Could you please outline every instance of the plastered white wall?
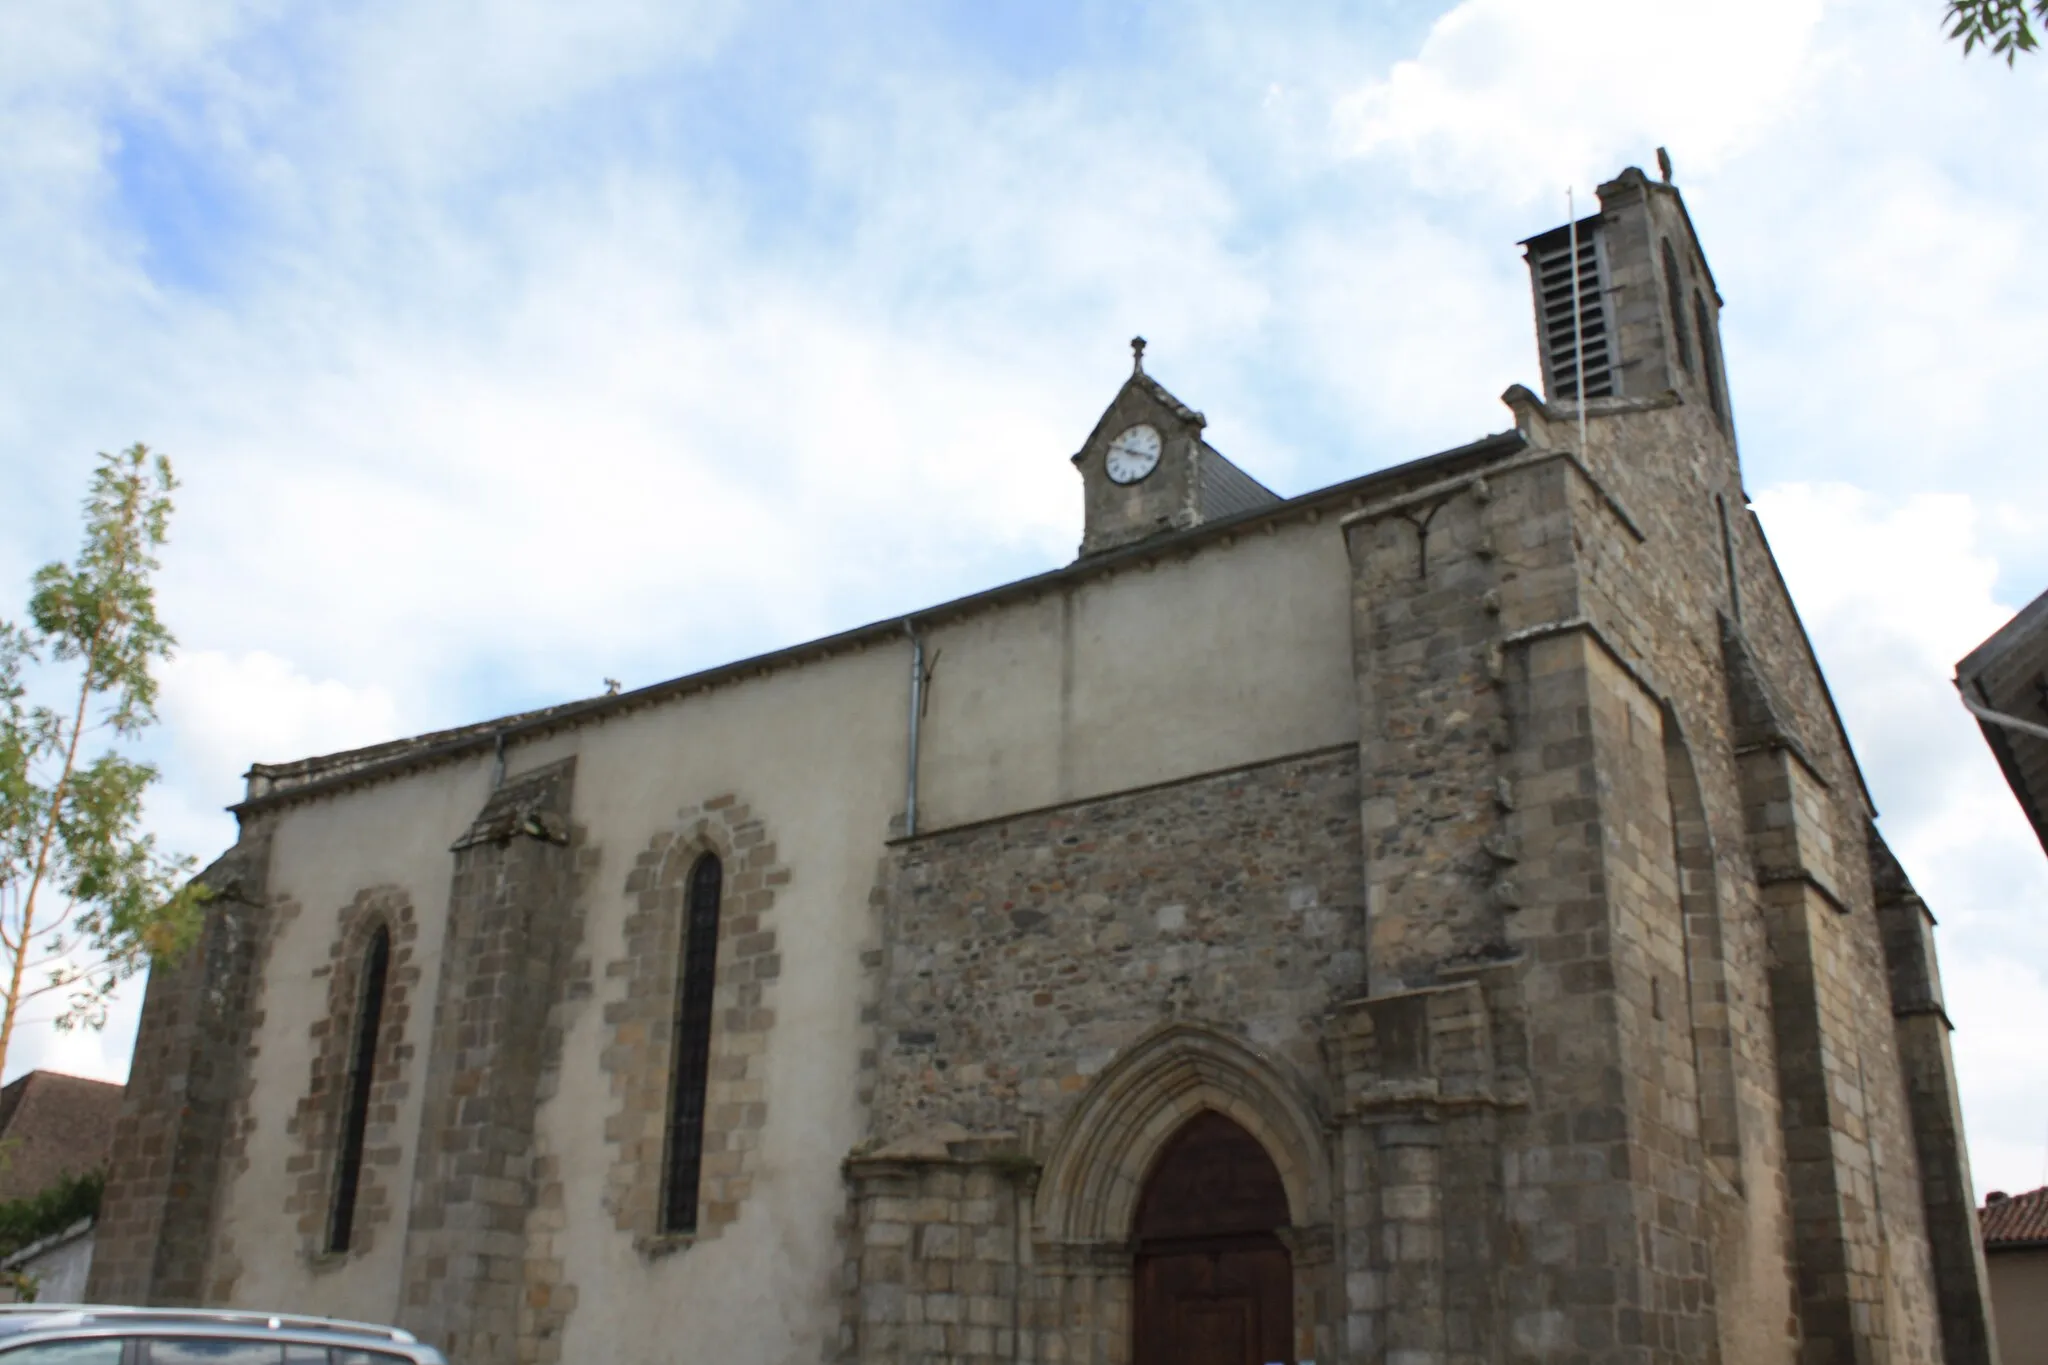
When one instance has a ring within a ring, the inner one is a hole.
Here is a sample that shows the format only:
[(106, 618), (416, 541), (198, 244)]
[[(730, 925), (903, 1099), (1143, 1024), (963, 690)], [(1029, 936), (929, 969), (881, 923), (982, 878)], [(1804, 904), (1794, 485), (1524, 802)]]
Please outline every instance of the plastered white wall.
[(1349, 568), (1341, 536), (1329, 523), (1298, 522), (1194, 553), (1068, 585), (1028, 602), (929, 631), (932, 676), (922, 737), (920, 829), (932, 830), (1358, 739), (1353, 668)]
[[(298, 903), (298, 913), (273, 940), (253, 1008), (260, 1014), (258, 1046), (250, 1065), (252, 1131), (246, 1145), (247, 1169), (226, 1176), (213, 1246), (216, 1270), (227, 1246), (241, 1267), (235, 1290), (236, 1305), (388, 1320), (394, 1311), (403, 1246), (403, 1206), (410, 1194), (436, 971), (445, 926), (450, 877), (450, 846), (475, 816), (489, 788), (490, 766), (486, 759), (434, 768), (399, 781), (349, 791), (285, 810), (274, 833), (270, 892)], [(314, 1045), (309, 1029), (327, 1010), (329, 957), (343, 911), (363, 888), (394, 886), (410, 897), (419, 929), (413, 956), (423, 972), (406, 1027), (406, 1041), (418, 1049), (406, 1067), (407, 1086), (396, 1127), (403, 1149), (397, 1170), (383, 1174), (400, 1206), (372, 1235), (365, 1253), (316, 1270), (301, 1253), (301, 1235), (284, 1210), (298, 1178), (286, 1164), (301, 1148), (285, 1127), (309, 1086)]]
[[(863, 949), (873, 945), (872, 886), (904, 798), (910, 642), (895, 636), (852, 652), (700, 692), (508, 748), (513, 775), (574, 754), (573, 819), (598, 857), (582, 894), (595, 997), (568, 1010), (557, 1088), (537, 1114), (537, 1150), (561, 1161), (569, 1225), (555, 1245), (578, 1301), (564, 1328), (563, 1359), (629, 1362), (692, 1357), (733, 1362), (817, 1361), (838, 1325), (840, 1161), (865, 1131), (857, 1096)], [(921, 828), (930, 830), (1356, 739), (1348, 567), (1339, 531), (1329, 522), (1260, 532), (1004, 605), (925, 632), (932, 667), (920, 769)], [(609, 1041), (603, 1006), (624, 994), (604, 966), (623, 955), (627, 877), (639, 853), (687, 807), (729, 791), (750, 806), (793, 874), (773, 910), (783, 962), (765, 1065), (769, 1112), (753, 1192), (719, 1237), (656, 1259), (641, 1253), (602, 1203), (615, 1150), (604, 1138), (604, 1119), (618, 1107), (600, 1060)], [(454, 843), (489, 794), (489, 756), (287, 807), (279, 815), (269, 886), (304, 907), (273, 945), (263, 995), (249, 1166), (225, 1190), (221, 1225), (241, 1258), (240, 1303), (384, 1320), (398, 1318), (404, 1234), (399, 1218), (379, 1229), (371, 1252), (333, 1269), (310, 1267), (282, 1211), (292, 1185), (284, 1125), (308, 1085), (312, 1022), (326, 1008), (325, 965), (339, 912), (365, 887), (402, 886), (418, 910), (421, 977), (407, 1036), (422, 1045), (430, 1034)], [(398, 1186), (409, 1197), (426, 1055), (414, 1057), (400, 1130), (407, 1148)]]

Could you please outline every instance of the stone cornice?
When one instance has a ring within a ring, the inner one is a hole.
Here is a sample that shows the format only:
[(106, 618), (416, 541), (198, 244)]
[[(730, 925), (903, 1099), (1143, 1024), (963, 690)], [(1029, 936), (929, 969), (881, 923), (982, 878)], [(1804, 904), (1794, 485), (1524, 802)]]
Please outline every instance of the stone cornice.
[(1526, 453), (1431, 483), (1423, 487), (1377, 501), (1342, 517), (1340, 523), (1345, 529), (1402, 514), (1413, 508), (1439, 502), (1466, 490), (1484, 494), (1491, 479), (1558, 461), (1568, 465), (1638, 543), (1647, 539), (1633, 516), (1574, 451), (1558, 448), (1528, 448)]
[(885, 842), (890, 847), (918, 847), (943, 838), (1017, 820), (1178, 787), (1231, 774), (1251, 772), (1280, 765), (1355, 754), (1359, 745), (1353, 739), (1307, 749), (1244, 761), (1131, 786), (1082, 795), (1059, 801), (946, 825), (920, 829), (916, 835), (896, 835)]

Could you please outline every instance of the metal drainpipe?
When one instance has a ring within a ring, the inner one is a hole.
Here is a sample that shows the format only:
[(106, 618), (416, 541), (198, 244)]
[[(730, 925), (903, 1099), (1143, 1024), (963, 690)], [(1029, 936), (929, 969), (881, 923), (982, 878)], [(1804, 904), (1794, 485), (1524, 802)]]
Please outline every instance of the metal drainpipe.
[(918, 635), (913, 619), (906, 616), (903, 622), (905, 632), (911, 642), (912, 650), (909, 696), (905, 818), (905, 837), (914, 837), (917, 832), (917, 795), (921, 718), (925, 669), (924, 640)]
[(1010, 1358), (1014, 1365), (1020, 1365), (1024, 1358), (1022, 1334), (1023, 1301), (1026, 1290), (1024, 1259), (1025, 1232), (1024, 1227), (1024, 1181), (1014, 1173), (1011, 1178), (1013, 1235), (1012, 1258), (1013, 1279), (1011, 1301), (1011, 1349)]

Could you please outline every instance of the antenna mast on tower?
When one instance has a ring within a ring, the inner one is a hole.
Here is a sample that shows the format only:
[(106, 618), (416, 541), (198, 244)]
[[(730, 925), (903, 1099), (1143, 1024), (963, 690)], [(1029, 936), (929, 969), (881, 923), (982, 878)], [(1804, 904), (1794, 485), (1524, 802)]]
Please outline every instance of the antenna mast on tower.
[(1582, 461), (1587, 459), (1587, 429), (1581, 276), (1574, 188), (1567, 186), (1568, 226), (1575, 371), (1575, 394), (1578, 410), (1578, 456)]

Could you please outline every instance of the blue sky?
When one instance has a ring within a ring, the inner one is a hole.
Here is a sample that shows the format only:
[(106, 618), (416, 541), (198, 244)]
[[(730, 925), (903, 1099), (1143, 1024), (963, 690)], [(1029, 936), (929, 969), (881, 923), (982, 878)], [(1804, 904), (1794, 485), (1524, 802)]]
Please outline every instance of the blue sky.
[[(204, 859), (226, 844), (241, 769), (680, 673), (1051, 567), (1072, 556), (1081, 512), (1068, 456), (1123, 376), (1131, 334), (1150, 337), (1149, 367), (1210, 419), (1216, 444), (1282, 492), (1301, 491), (1506, 428), (1499, 392), (1537, 377), (1519, 239), (1563, 220), (1565, 198), (1668, 145), (1726, 301), (1726, 352), (1748, 480), (1842, 704), (1893, 841), (1938, 913), (1980, 1185), (2048, 1183), (2048, 1099), (2034, 1041), (2048, 1009), (2048, 868), (1946, 681), (1952, 662), (2048, 583), (2048, 469), (2029, 413), (2048, 345), (2046, 57), (2010, 72), (1942, 40), (1938, 0), (1730, 0), (1713, 7), (1612, 0), (1247, 5), (901, 0), (828, 7), (726, 0), (378, 0), (317, 6), (270, 0), (80, 1), (0, 10), (0, 581), (70, 551), (90, 453), (143, 438), (171, 453), (185, 482), (162, 598), (185, 647), (165, 676), (158, 832)], [(10, 1061), (121, 1075), (133, 1027), (133, 993), (103, 1036), (32, 1032)]]

